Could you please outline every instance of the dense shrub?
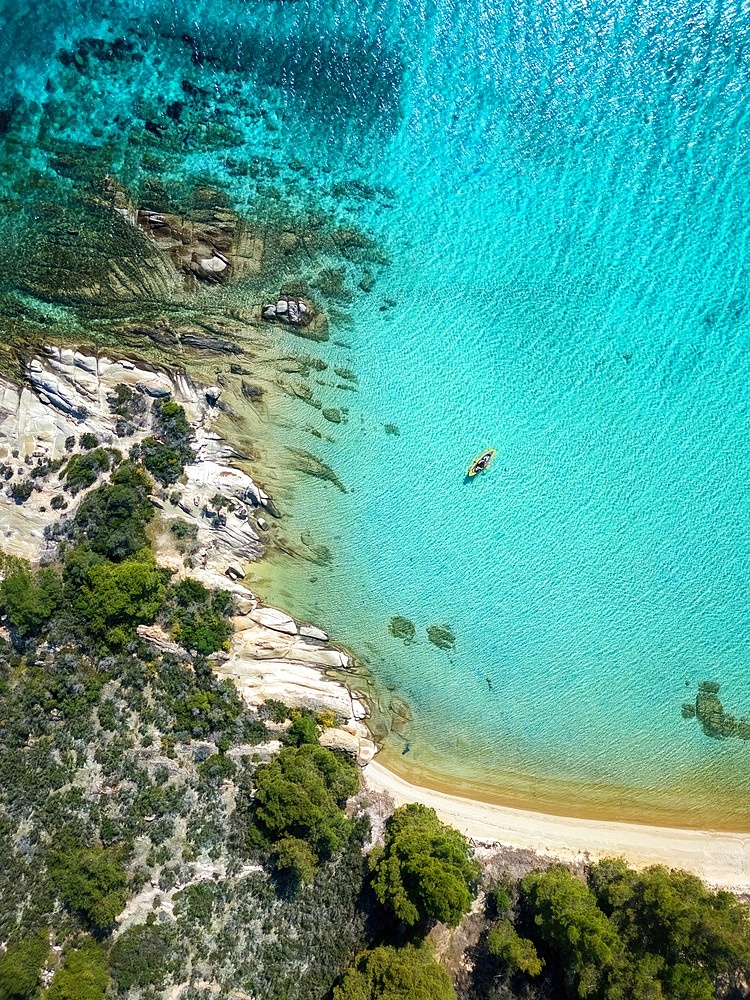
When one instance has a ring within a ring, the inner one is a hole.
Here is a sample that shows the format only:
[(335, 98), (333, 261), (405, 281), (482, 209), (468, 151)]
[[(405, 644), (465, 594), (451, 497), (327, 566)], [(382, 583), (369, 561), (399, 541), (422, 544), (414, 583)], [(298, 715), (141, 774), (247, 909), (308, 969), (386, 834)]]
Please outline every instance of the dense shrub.
[(132, 457), (140, 459), (157, 481), (166, 486), (176, 482), (186, 465), (196, 457), (191, 446), (192, 432), (183, 408), (169, 399), (157, 399), (153, 405), (153, 435), (146, 438), (131, 451)]
[(41, 971), (45, 964), (50, 951), (48, 935), (43, 931), (37, 934), (28, 936), (10, 945), (0, 957), (0, 1000), (26, 1000), (35, 994)]
[(67, 489), (74, 495), (95, 483), (102, 473), (108, 471), (119, 456), (112, 449), (97, 448), (84, 454), (76, 454), (71, 457), (61, 475), (65, 480)]
[(77, 914), (96, 931), (105, 931), (111, 928), (124, 906), (127, 897), (126, 882), (120, 850), (95, 847), (84, 847), (66, 843), (57, 849), (51, 866), (50, 873), (61, 900), (66, 907)]
[(352, 762), (318, 745), (305, 744), (297, 748), (284, 748), (271, 762), (258, 766), (255, 777), (255, 819), (271, 841), (292, 837), (307, 842), (316, 858), (328, 857), (343, 846), (352, 835), (353, 825), (341, 812), (346, 800), (358, 791), (359, 779), (356, 768)]
[(186, 578), (170, 589), (165, 614), (175, 639), (188, 650), (195, 650), (204, 656), (227, 647), (233, 632), (232, 624), (228, 617), (233, 609), (231, 595), (225, 590), (210, 591), (198, 581)]
[(418, 946), (408, 945), (401, 948), (380, 947), (360, 955), (351, 969), (347, 970), (340, 985), (333, 990), (333, 1000), (456, 1000), (456, 994), (449, 977), (436, 961), (431, 947), (426, 942)]
[(418, 804), (409, 804), (396, 810), (387, 823), (385, 847), (372, 853), (373, 885), (376, 896), (403, 923), (413, 926), (434, 918), (455, 927), (469, 910), (476, 892), (479, 870), (477, 863), (470, 857), (468, 845), (463, 835), (439, 821), (434, 810)]
[(84, 940), (79, 947), (66, 953), (62, 967), (55, 975), (47, 993), (47, 1000), (104, 1000), (109, 982), (105, 956), (101, 948), (91, 938)]
[[(113, 648), (119, 647), (133, 635), (138, 624), (153, 622), (161, 607), (165, 591), (164, 572), (158, 568), (150, 552), (146, 550), (139, 559), (130, 559), (120, 563), (93, 560), (82, 571), (83, 579), (79, 579), (71, 594), (75, 612), (93, 638)], [(71, 581), (73, 564), (80, 568), (80, 558), (87, 554), (78, 552), (79, 561), (75, 565), (72, 559), (66, 564), (66, 578)]]
[(61, 580), (51, 568), (43, 568), (32, 574), (27, 564), (19, 564), (9, 571), (0, 585), (0, 609), (21, 636), (38, 634), (43, 625), (47, 622), (62, 603), (62, 587)]
[(501, 961), (510, 975), (521, 972), (532, 977), (538, 976), (542, 970), (543, 963), (539, 958), (535, 947), (532, 941), (519, 935), (510, 920), (502, 920), (489, 932), (487, 944), (489, 953)]
[(133, 987), (151, 986), (158, 989), (163, 987), (168, 974), (170, 954), (173, 936), (164, 926), (154, 923), (136, 925), (123, 932), (113, 945), (110, 955), (110, 973), (118, 988), (124, 992)]
[(129, 462), (124, 462), (112, 475), (111, 482), (103, 484), (84, 498), (75, 516), (71, 529), (74, 539), (88, 542), (92, 550), (114, 561), (127, 559), (150, 544), (144, 530), (154, 516), (154, 510), (148, 498), (152, 483), (143, 470)]

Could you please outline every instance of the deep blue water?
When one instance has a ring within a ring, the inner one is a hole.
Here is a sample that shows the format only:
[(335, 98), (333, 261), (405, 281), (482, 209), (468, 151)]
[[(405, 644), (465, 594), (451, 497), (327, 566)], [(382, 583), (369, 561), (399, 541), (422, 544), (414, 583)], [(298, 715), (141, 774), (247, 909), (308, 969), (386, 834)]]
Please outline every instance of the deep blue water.
[[(300, 202), (311, 198), (378, 235), (391, 259), (373, 289), (348, 305), (353, 320), (319, 353), (358, 372), (358, 392), (346, 395), (350, 419), (315, 449), (350, 488), (346, 496), (319, 482), (297, 491), (291, 523), (332, 546), (330, 570), (284, 566), (267, 593), (322, 624), (366, 659), (379, 683), (395, 688), (415, 713), (405, 765), (432, 770), (463, 788), (468, 779), (512, 798), (570, 809), (615, 811), (721, 824), (746, 823), (750, 743), (711, 740), (679, 713), (702, 680), (718, 680), (727, 711), (750, 716), (748, 384), (750, 181), (748, 5), (732, 3), (452, 3), (223, 0), (179, 6), (156, 2), (87, 4), (47, 0), (43, 16), (8, 5), (0, 49), (7, 94), (15, 93), (30, 135), (40, 122), (81, 141), (112, 144), (114, 164), (125, 177), (137, 170), (129, 121), (158, 116), (169, 103), (184, 99), (186, 79), (208, 92), (203, 117), (186, 143), (179, 171), (206, 170), (227, 183), (237, 204), (252, 206), (262, 185), (227, 162), (270, 157)], [(85, 37), (132, 38), (146, 58), (64, 67), (55, 54)], [(462, 476), (470, 458), (490, 444), (499, 452), (491, 469), (469, 485)], [(413, 620), (419, 641), (407, 646), (387, 633), (394, 613)], [(457, 639), (453, 651), (439, 650), (425, 638), (431, 624), (449, 624)], [(205, 123), (225, 122), (227, 135), (212, 134)]]

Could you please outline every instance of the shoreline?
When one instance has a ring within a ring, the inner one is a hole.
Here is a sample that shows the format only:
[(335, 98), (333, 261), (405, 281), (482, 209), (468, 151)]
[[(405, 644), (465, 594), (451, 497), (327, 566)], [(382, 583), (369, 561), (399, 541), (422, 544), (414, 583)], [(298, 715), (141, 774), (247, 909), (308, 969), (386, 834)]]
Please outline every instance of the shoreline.
[[(260, 560), (264, 546), (249, 509), (225, 518), (224, 529), (208, 528), (197, 514), (219, 483), (229, 497), (246, 499), (253, 492), (262, 510), (268, 498), (245, 473), (229, 462), (231, 450), (213, 427), (217, 411), (205, 401), (205, 386), (163, 369), (138, 368), (131, 360), (117, 361), (51, 348), (29, 363), (25, 387), (0, 379), (5, 415), (2, 428), (8, 450), (14, 441), (32, 453), (52, 457), (63, 451), (62, 442), (69, 430), (87, 428), (112, 439), (108, 420), (103, 413), (81, 420), (74, 415), (83, 401), (102, 403), (109, 382), (147, 380), (151, 396), (169, 390), (189, 408), (198, 442), (198, 460), (188, 467), (179, 506), (154, 497), (166, 525), (172, 517), (186, 515), (200, 525), (201, 559), (187, 574), (233, 592), (239, 604), (231, 653), (216, 658), (214, 672), (233, 680), (247, 706), (254, 707), (271, 696), (295, 705), (334, 712), (340, 723), (323, 733), (322, 744), (354, 753), (363, 767), (364, 784), (371, 792), (387, 794), (397, 805), (417, 801), (435, 809), (440, 818), (482, 845), (520, 848), (563, 861), (590, 861), (606, 856), (622, 856), (637, 869), (660, 863), (690, 871), (713, 887), (750, 894), (750, 833), (578, 817), (461, 796), (409, 780), (388, 767), (388, 751), (375, 761), (379, 741), (367, 724), (370, 708), (367, 693), (358, 691), (351, 655), (328, 640), (328, 635), (314, 625), (299, 622), (283, 611), (264, 606), (244, 584), (245, 568)], [(11, 504), (3, 543), (17, 554), (36, 560), (45, 546), (42, 529), (48, 518), (45, 507), (37, 506), (51, 490), (46, 486), (43, 494), (28, 506)], [(187, 572), (180, 558), (157, 540), (157, 558), (178, 573)], [(143, 626), (142, 636), (158, 647), (170, 645), (169, 637), (158, 629)]]
[(472, 841), (487, 846), (502, 846), (532, 850), (538, 854), (566, 862), (595, 861), (608, 856), (622, 857), (633, 867), (640, 869), (657, 864), (683, 869), (696, 875), (714, 889), (723, 889), (738, 894), (750, 894), (750, 834), (705, 830), (695, 830), (630, 823), (559, 816), (482, 802), (411, 783), (375, 759), (363, 768), (365, 784), (370, 791), (389, 795), (397, 806), (410, 802), (418, 802), (435, 810), (440, 819), (459, 830)]

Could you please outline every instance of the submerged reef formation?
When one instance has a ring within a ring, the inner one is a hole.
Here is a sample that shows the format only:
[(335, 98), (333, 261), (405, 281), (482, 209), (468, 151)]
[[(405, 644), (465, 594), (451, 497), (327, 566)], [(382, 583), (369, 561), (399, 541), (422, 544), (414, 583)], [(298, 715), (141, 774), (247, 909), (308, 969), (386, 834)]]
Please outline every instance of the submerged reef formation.
[(736, 717), (726, 711), (719, 697), (720, 684), (713, 681), (700, 682), (695, 702), (682, 703), (682, 717), (686, 719), (697, 719), (705, 735), (714, 739), (737, 738), (743, 740), (750, 740), (750, 719), (743, 717)]

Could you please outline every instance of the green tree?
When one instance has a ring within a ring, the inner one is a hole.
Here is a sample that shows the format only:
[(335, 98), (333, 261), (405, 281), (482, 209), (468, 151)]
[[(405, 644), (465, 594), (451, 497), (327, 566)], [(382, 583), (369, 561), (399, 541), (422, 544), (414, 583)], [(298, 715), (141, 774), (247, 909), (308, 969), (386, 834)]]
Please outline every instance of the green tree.
[(152, 483), (144, 471), (130, 462), (124, 462), (114, 473), (110, 483), (104, 483), (84, 498), (74, 518), (72, 529), (74, 538), (79, 541), (86, 541), (94, 552), (116, 562), (130, 558), (143, 549), (150, 546), (145, 530), (154, 515), (154, 509), (148, 498)]
[(318, 727), (314, 716), (308, 713), (301, 713), (294, 718), (284, 737), (287, 743), (294, 746), (300, 746), (304, 744), (313, 744), (318, 743)]
[(540, 975), (544, 963), (539, 959), (535, 946), (531, 940), (519, 936), (512, 923), (507, 919), (501, 921), (489, 932), (487, 944), (490, 954), (500, 959), (510, 974), (518, 972), (534, 977)]
[(24, 1000), (33, 996), (36, 991), (41, 971), (45, 964), (49, 954), (49, 940), (45, 931), (37, 934), (28, 936), (10, 945), (0, 957), (0, 1000)]
[(456, 1000), (456, 994), (448, 974), (436, 963), (431, 947), (425, 942), (418, 946), (408, 945), (401, 948), (381, 947), (362, 953), (351, 968), (344, 974), (341, 984), (333, 989), (333, 1000)]
[(290, 872), (294, 878), (300, 882), (307, 883), (313, 880), (317, 863), (317, 858), (311, 847), (306, 841), (293, 837), (284, 837), (274, 844), (274, 859), (277, 870)]
[(596, 898), (587, 885), (562, 866), (554, 866), (544, 871), (534, 871), (525, 876), (521, 883), (523, 899), (533, 916), (542, 940), (557, 956), (564, 970), (568, 991), (571, 996), (585, 997), (603, 995), (609, 983), (618, 979), (624, 964), (624, 951), (622, 942), (614, 924), (598, 907)]
[(0, 608), (15, 629), (23, 636), (38, 634), (43, 625), (48, 621), (62, 603), (62, 584), (56, 573), (51, 568), (44, 568), (33, 574), (27, 565), (23, 564), (11, 570), (0, 584)]
[(63, 965), (55, 975), (47, 993), (47, 1000), (104, 1000), (109, 980), (104, 952), (94, 940), (88, 938), (77, 948), (66, 953)]
[(50, 869), (51, 878), (63, 904), (79, 915), (96, 931), (105, 931), (113, 926), (127, 899), (127, 882), (125, 873), (122, 867), (120, 851), (115, 848), (86, 847), (64, 844), (57, 852)]
[(466, 839), (462, 834), (439, 821), (435, 811), (419, 804), (409, 804), (396, 810), (387, 823), (385, 847), (372, 855), (373, 887), (377, 898), (404, 923), (412, 927), (433, 918), (455, 927), (470, 909), (479, 875), (479, 866), (471, 857)]
[(124, 637), (132, 634), (138, 624), (153, 622), (161, 607), (165, 591), (164, 572), (158, 569), (151, 553), (147, 551), (139, 559), (130, 559), (117, 564), (108, 562), (92, 563), (85, 573), (85, 579), (73, 595), (75, 611), (85, 623), (88, 630), (96, 639), (103, 640), (116, 629)]
[(348, 798), (356, 793), (359, 787), (358, 773), (353, 763), (318, 745), (305, 744), (299, 747), (287, 747), (268, 763), (258, 766), (255, 776), (255, 818), (261, 829), (275, 842), (289, 836), (307, 842), (316, 859), (329, 856), (345, 844), (351, 836), (353, 826), (343, 813), (342, 808)]
[(697, 877), (682, 871), (653, 866), (640, 873), (629, 868), (621, 859), (606, 859), (591, 868), (590, 881), (600, 908), (611, 917), (632, 957), (651, 961), (657, 955), (660, 965), (658, 975), (668, 995), (700, 998), (711, 987), (712, 979), (723, 973), (749, 969), (750, 963), (750, 926), (747, 909), (728, 893), (710, 891)]

